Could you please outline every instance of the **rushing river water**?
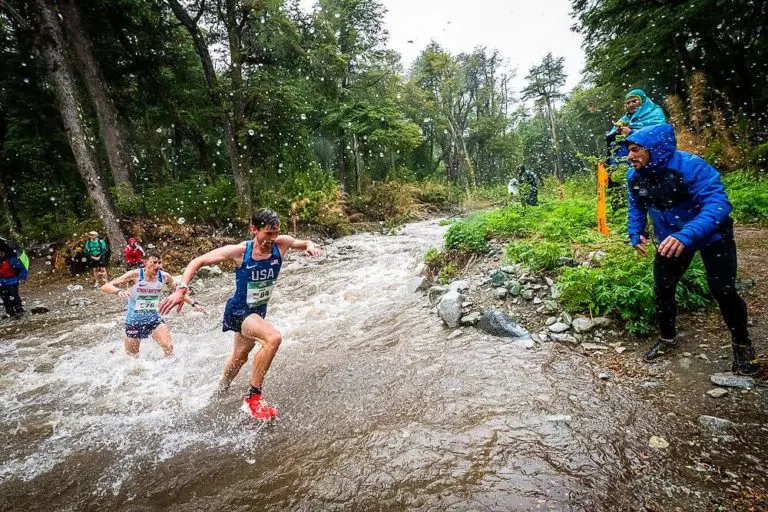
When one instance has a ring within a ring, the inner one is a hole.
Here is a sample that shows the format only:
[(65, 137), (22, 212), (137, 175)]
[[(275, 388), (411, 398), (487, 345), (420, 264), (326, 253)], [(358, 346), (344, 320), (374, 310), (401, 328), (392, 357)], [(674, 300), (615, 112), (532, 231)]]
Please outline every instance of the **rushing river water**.
[(211, 306), (208, 316), (190, 312), (169, 317), (177, 354), (167, 360), (153, 341), (144, 341), (138, 360), (122, 355), (122, 305), (115, 298), (114, 309), (92, 318), (65, 322), (0, 344), (0, 506), (5, 509), (194, 510), (594, 510), (632, 508), (636, 503), (629, 490), (636, 471), (644, 466), (641, 451), (647, 444), (649, 423), (662, 424), (629, 390), (599, 380), (581, 357), (551, 344), (531, 350), (469, 328), (453, 340), (420, 293), (412, 292), (414, 274), (427, 248), (440, 245), (443, 229), (434, 222), (413, 223), (396, 236), (361, 234), (335, 241), (324, 259), (293, 258), (281, 276), (268, 316), (285, 338), (266, 382), (266, 397), (280, 408), (280, 420), (270, 424), (255, 424), (237, 409), (248, 384), (249, 366), (244, 367), (226, 398), (214, 398), (214, 390), (232, 344), (232, 333), (221, 333), (220, 320), (225, 299), (232, 290), (232, 275), (204, 280), (198, 298)]

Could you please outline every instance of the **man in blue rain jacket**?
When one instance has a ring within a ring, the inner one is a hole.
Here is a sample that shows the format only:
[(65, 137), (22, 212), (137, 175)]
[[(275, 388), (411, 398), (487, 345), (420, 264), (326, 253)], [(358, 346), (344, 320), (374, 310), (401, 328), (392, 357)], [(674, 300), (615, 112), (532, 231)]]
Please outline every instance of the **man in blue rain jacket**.
[(734, 355), (733, 372), (753, 376), (759, 369), (759, 363), (749, 337), (746, 305), (736, 291), (737, 254), (730, 214), (732, 208), (717, 170), (700, 157), (676, 149), (676, 141), (673, 128), (669, 123), (635, 130), (623, 143), (627, 147), (630, 166), (627, 176), (629, 193), (628, 232), (632, 244), (641, 255), (647, 255), (647, 216), (651, 216), (655, 237), (659, 242), (654, 261), (654, 288), (656, 296), (656, 310), (660, 331), (659, 339), (644, 356), (645, 361), (651, 361), (666, 354), (679, 346), (675, 324), (677, 309), (675, 294), (677, 285), (690, 264), (696, 251), (700, 251), (705, 267), (710, 291), (718, 302), (722, 314), (731, 334)]

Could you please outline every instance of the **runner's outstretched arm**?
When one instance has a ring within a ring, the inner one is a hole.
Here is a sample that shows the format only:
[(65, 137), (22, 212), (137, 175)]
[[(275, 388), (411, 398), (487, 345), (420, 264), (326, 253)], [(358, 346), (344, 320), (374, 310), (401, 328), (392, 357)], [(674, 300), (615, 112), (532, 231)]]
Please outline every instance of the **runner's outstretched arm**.
[(239, 244), (237, 245), (229, 245), (215, 249), (192, 260), (187, 266), (181, 278), (181, 282), (179, 286), (172, 294), (161, 301), (159, 310), (162, 315), (166, 314), (174, 308), (179, 312), (182, 308), (188, 285), (202, 266), (214, 264), (229, 260), (232, 260), (238, 264), (242, 261), (245, 248), (245, 244)]
[(129, 287), (133, 282), (137, 280), (138, 274), (138, 270), (133, 269), (125, 273), (121, 276), (105, 284), (101, 287), (101, 291), (110, 294), (116, 294), (122, 298), (127, 298), (129, 294), (128, 290), (124, 288), (120, 288), (118, 285), (127, 284)]
[[(183, 301), (189, 304), (198, 311), (207, 314), (207, 312), (201, 304), (196, 300), (189, 297), (185, 295)], [(166, 272), (163, 272), (164, 280), (167, 284), (171, 291), (171, 293), (175, 292), (177, 289), (175, 282), (172, 275)]]
[(302, 240), (296, 239), (288, 235), (281, 235), (277, 237), (276, 242), (280, 248), (283, 255), (290, 249), (304, 251), (309, 256), (318, 256), (322, 255), (322, 251), (310, 240)]

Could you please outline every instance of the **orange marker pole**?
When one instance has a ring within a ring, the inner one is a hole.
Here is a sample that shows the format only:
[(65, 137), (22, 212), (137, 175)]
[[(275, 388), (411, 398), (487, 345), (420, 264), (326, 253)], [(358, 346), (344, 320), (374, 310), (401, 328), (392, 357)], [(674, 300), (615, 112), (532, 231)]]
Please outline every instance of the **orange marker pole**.
[(597, 226), (598, 230), (602, 235), (607, 236), (609, 235), (609, 231), (607, 223), (606, 202), (606, 191), (609, 179), (608, 173), (603, 162), (599, 162), (597, 169)]

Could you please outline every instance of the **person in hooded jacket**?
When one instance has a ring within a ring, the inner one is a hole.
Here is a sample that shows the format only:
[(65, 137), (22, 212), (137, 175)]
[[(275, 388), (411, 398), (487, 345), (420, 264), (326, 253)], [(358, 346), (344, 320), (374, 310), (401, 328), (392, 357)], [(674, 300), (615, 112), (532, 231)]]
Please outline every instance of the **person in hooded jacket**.
[(139, 269), (143, 264), (143, 260), (145, 252), (138, 242), (138, 238), (131, 237), (127, 240), (127, 244), (124, 250), (123, 259), (126, 266), (130, 269)]
[[(609, 155), (608, 164), (613, 167), (624, 161), (627, 155), (627, 151), (625, 146), (617, 142), (617, 138), (629, 136), (634, 130), (668, 123), (662, 108), (651, 100), (642, 89), (634, 89), (625, 94), (625, 102), (626, 112), (619, 120), (614, 123), (611, 129), (606, 135), (606, 140)], [(609, 177), (608, 187), (611, 205), (614, 210), (626, 203), (619, 193), (621, 189), (620, 180), (614, 178), (611, 173)]]
[(25, 266), (14, 251), (8, 246), (0, 245), (0, 294), (6, 313), (13, 318), (19, 318), (24, 312), (21, 299), (19, 293), (19, 283), (26, 281), (28, 272)]
[(652, 361), (665, 355), (679, 346), (675, 324), (677, 308), (675, 295), (678, 283), (689, 266), (696, 251), (700, 252), (706, 271), (710, 291), (717, 301), (721, 312), (731, 334), (734, 359), (732, 367), (734, 373), (753, 376), (760, 368), (749, 334), (746, 304), (736, 291), (737, 255), (733, 231), (732, 208), (717, 170), (700, 157), (676, 149), (676, 140), (673, 127), (669, 123), (636, 130), (627, 137), (623, 143), (627, 149), (630, 168), (627, 175), (628, 197), (628, 232), (631, 243), (641, 255), (646, 256), (649, 239), (646, 229), (648, 214), (652, 220), (655, 235), (659, 243), (654, 256), (654, 289), (656, 300), (656, 312), (660, 330), (659, 339), (644, 356), (645, 361)]

